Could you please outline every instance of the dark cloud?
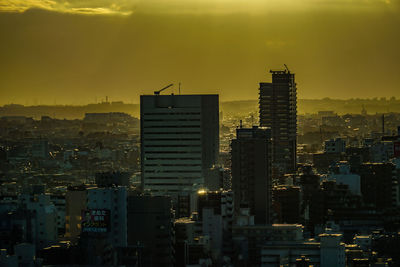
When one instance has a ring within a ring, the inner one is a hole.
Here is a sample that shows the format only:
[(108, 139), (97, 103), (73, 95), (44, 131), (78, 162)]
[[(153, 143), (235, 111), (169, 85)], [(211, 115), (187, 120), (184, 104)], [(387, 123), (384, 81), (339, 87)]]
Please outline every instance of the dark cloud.
[(292, 11), (297, 12), (318, 9), (334, 9), (342, 11), (349, 10), (373, 10), (377, 9), (390, 10), (395, 8), (398, 4), (399, 0), (189, 0), (191, 1), (183, 0), (3, 0), (0, 4), (0, 11), (7, 12), (23, 12), (29, 9), (34, 9), (38, 8), (58, 12), (65, 13), (103, 15), (128, 15), (136, 11), (147, 13), (164, 13), (217, 14), (246, 13), (256, 14), (267, 13), (273, 11)]

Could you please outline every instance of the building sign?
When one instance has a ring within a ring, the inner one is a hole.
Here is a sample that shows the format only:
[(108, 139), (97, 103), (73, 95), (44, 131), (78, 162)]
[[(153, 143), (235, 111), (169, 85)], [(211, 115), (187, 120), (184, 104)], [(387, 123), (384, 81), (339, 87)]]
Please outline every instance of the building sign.
[(400, 142), (395, 142), (394, 145), (394, 155), (397, 159), (398, 158), (400, 157)]
[(109, 230), (110, 212), (109, 210), (99, 209), (89, 209), (91, 210), (86, 210), (82, 211), (82, 222), (81, 224), (82, 228), (82, 232), (104, 233), (108, 232)]

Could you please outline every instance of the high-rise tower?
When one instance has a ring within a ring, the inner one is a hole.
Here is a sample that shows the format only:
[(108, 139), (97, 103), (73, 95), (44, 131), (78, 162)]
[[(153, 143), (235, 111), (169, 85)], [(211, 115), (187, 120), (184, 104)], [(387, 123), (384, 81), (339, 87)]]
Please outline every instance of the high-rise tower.
[(260, 119), (260, 126), (265, 127), (270, 127), (272, 131), (273, 153), (273, 167), (281, 174), (292, 172), (296, 170), (296, 148), (297, 144), (296, 140), (297, 134), (297, 92), (295, 80), (295, 75), (287, 69), (276, 71), (271, 70), (272, 76), (272, 83), (260, 83), (259, 105)]
[(219, 102), (218, 95), (142, 95), (140, 99), (141, 125), (141, 161), (142, 183), (143, 188), (149, 190), (155, 195), (166, 195), (175, 196), (196, 191), (204, 185), (204, 177), (207, 170), (217, 163), (219, 151)]

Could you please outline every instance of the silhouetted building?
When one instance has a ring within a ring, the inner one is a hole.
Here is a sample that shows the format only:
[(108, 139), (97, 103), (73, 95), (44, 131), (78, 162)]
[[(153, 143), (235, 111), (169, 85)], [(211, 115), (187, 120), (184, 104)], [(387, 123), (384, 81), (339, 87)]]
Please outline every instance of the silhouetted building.
[(143, 188), (151, 190), (154, 195), (177, 195), (186, 191), (197, 191), (204, 183), (204, 176), (207, 170), (217, 163), (219, 148), (219, 104), (218, 95), (142, 95), (140, 107), (141, 111), (141, 161), (142, 183)]
[(14, 246), (14, 255), (7, 255), (7, 253), (6, 249), (1, 249), (0, 252), (0, 266), (42, 266), (42, 259), (35, 256), (35, 247), (33, 244), (25, 243), (21, 243)]
[(120, 112), (110, 112), (108, 113), (85, 113), (85, 116), (83, 120), (84, 122), (97, 123), (107, 124), (108, 123), (115, 123), (119, 122), (121, 123), (137, 121), (137, 119), (128, 114)]
[(347, 185), (349, 189), (353, 194), (357, 195), (361, 195), (360, 182), (360, 176), (357, 174), (351, 173), (349, 164), (345, 161), (341, 161), (335, 166), (331, 167), (330, 173), (328, 174), (327, 179), (332, 181), (336, 181), (337, 184), (340, 184)]
[(190, 217), (191, 213), (194, 209), (191, 207), (194, 205), (193, 194), (187, 193), (183, 194), (178, 195), (176, 203), (174, 203), (174, 207), (175, 213), (176, 218), (189, 217)]
[(314, 153), (313, 156), (313, 164), (319, 173), (328, 173), (330, 165), (335, 165), (339, 161), (343, 160), (344, 156), (343, 157), (341, 153), (329, 153), (323, 152), (325, 153)]
[(73, 241), (76, 240), (81, 233), (82, 213), (83, 210), (86, 210), (87, 200), (87, 193), (86, 188), (83, 184), (79, 186), (72, 186), (68, 187), (66, 194), (66, 210), (65, 212), (66, 216), (65, 220), (66, 224), (66, 237)]
[(376, 208), (381, 209), (389, 208), (393, 207), (397, 205), (398, 197), (397, 181), (395, 173), (395, 166), (391, 163), (367, 163), (361, 165), (360, 169), (361, 185), (361, 192), (365, 203), (374, 205)]
[[(303, 240), (300, 230), (293, 227), (298, 227), (302, 225), (276, 225), (276, 228), (283, 228), (281, 233), (274, 238), (278, 239), (272, 241), (273, 237), (264, 244), (261, 251), (261, 266), (299, 266), (342, 267), (346, 267), (345, 254), (345, 244), (341, 242), (342, 236), (341, 234), (331, 234), (325, 233), (319, 235), (319, 243), (315, 240)], [(290, 232), (298, 233), (294, 237), (293, 233), (289, 235)], [(283, 237), (281, 240), (276, 238)], [(295, 229), (289, 229), (290, 226)], [(295, 232), (292, 230), (298, 230)]]
[(300, 187), (296, 186), (278, 186), (273, 189), (273, 195), (274, 203), (277, 208), (278, 212), (278, 219), (277, 217), (279, 223), (284, 223), (293, 224), (300, 223), (300, 208), (301, 200), (300, 191)]
[(138, 256), (139, 266), (174, 266), (173, 243), (174, 238), (173, 231), (173, 217), (171, 201), (170, 197), (158, 196), (128, 196), (128, 245), (137, 248), (139, 254)]
[[(234, 266), (280, 266), (279, 262), (282, 258), (276, 250), (279, 248), (278, 243), (288, 244), (292, 243), (292, 247), (296, 248), (298, 246), (304, 241), (303, 238), (302, 225), (290, 224), (255, 225), (250, 223), (248, 224), (238, 221), (233, 227), (233, 242), (237, 259), (234, 259)], [(276, 249), (272, 253), (268, 253), (268, 243), (271, 249)]]
[(296, 148), (297, 126), (297, 92), (295, 80), (295, 75), (288, 70), (280, 71), (271, 71), (272, 75), (272, 83), (260, 83), (259, 107), (260, 117), (260, 126), (265, 127), (270, 127), (272, 131), (273, 149), (273, 166), (277, 169), (279, 173), (286, 173), (296, 171)]
[(226, 172), (225, 169), (219, 166), (214, 166), (214, 167), (207, 170), (204, 177), (204, 187), (208, 189), (210, 191), (215, 191), (219, 190), (224, 187), (224, 176), (226, 176)]
[(237, 138), (232, 140), (231, 144), (232, 168), (232, 187), (234, 194), (235, 209), (237, 214), (241, 207), (249, 207), (251, 214), (255, 216), (255, 224), (262, 224), (271, 223), (271, 189), (272, 184), (271, 163), (271, 131), (269, 128), (253, 126), (253, 128), (241, 128), (237, 129)]
[(346, 141), (340, 138), (338, 138), (334, 139), (326, 140), (324, 143), (324, 151), (327, 153), (342, 153), (346, 151)]
[(368, 147), (349, 147), (347, 148), (346, 149), (346, 154), (347, 160), (350, 165), (351, 170), (350, 171), (354, 173), (358, 173), (359, 171), (360, 165), (363, 163), (370, 162), (370, 148)]
[(175, 221), (174, 225), (175, 233), (175, 248), (176, 266), (183, 266), (199, 264), (202, 259), (206, 259), (210, 257), (210, 249), (209, 238), (203, 236), (202, 227), (202, 223), (198, 220), (197, 216), (193, 216), (190, 218), (181, 218)]
[(314, 226), (318, 225), (323, 224), (325, 220), (324, 197), (323, 193), (320, 187), (320, 176), (315, 174), (309, 169), (300, 175), (299, 184), (301, 188), (302, 194), (302, 204), (301, 211), (304, 216), (304, 224), (307, 229), (312, 231), (314, 230)]
[(130, 183), (130, 176), (131, 174), (127, 172), (121, 172), (117, 171), (119, 172), (108, 172), (96, 173), (95, 176), (95, 181), (98, 187), (106, 187), (114, 185), (119, 186), (125, 186), (129, 187)]

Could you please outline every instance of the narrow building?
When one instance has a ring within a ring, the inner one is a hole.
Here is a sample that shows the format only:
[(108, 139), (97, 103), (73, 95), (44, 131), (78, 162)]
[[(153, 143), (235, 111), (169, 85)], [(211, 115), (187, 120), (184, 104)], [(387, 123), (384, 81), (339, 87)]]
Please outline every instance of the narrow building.
[(250, 208), (251, 215), (254, 215), (256, 224), (266, 224), (271, 222), (271, 192), (272, 188), (271, 173), (271, 130), (268, 128), (264, 128), (253, 126), (253, 128), (237, 128), (237, 138), (232, 141), (231, 145), (232, 169), (232, 188), (235, 193), (234, 195), (235, 209), (236, 213), (240, 212), (240, 208)]
[(287, 70), (271, 71), (272, 75), (272, 83), (261, 82), (259, 90), (259, 106), (260, 126), (271, 128), (273, 144), (273, 166), (278, 174), (290, 173), (296, 170), (297, 122), (297, 92), (295, 80), (295, 74)]

